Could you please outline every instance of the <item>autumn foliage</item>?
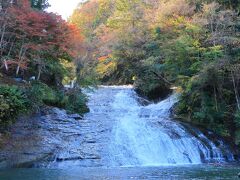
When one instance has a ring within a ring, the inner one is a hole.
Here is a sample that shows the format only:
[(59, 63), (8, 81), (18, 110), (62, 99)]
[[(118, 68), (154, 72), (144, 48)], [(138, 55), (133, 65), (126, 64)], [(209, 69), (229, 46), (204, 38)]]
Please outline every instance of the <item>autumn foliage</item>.
[(194, 124), (210, 129), (223, 136), (230, 136), (236, 143), (240, 145), (240, 68), (240, 3), (236, 0), (89, 0), (79, 5), (71, 16), (70, 21), (78, 26), (83, 32), (86, 48), (79, 67), (82, 77), (86, 74), (92, 74), (96, 73), (99, 81), (104, 84), (134, 84), (138, 93), (152, 100), (165, 97), (170, 91), (170, 86), (179, 86), (182, 91), (182, 95), (176, 109), (176, 114)]
[(19, 0), (17, 1), (10, 1), (5, 4), (0, 11), (0, 55), (1, 69), (9, 74), (16, 74), (16, 76), (28, 73), (28, 69), (31, 69), (32, 74), (29, 75), (34, 76), (35, 74), (39, 80), (41, 74), (50, 62), (58, 63), (61, 59), (72, 60), (78, 56), (78, 51), (77, 49), (82, 41), (82, 37), (80, 31), (76, 26), (69, 24), (56, 14), (46, 12), (32, 8), (29, 0)]

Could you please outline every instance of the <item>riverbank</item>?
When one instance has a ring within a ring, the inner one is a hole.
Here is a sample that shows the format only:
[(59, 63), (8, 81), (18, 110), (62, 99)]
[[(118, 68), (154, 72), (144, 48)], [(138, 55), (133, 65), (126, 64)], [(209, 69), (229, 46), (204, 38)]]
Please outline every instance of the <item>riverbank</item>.
[(8, 131), (9, 126), (15, 123), (18, 118), (22, 116), (29, 115), (33, 114), (37, 112), (41, 109), (47, 106), (51, 106), (60, 108), (65, 109), (70, 113), (76, 113), (83, 114), (89, 111), (88, 107), (86, 106), (87, 98), (82, 92), (80, 88), (65, 89), (62, 85), (56, 86), (52, 86), (44, 83), (40, 81), (32, 80), (28, 82), (20, 78), (13, 78), (5, 76), (0, 76), (0, 105), (1, 103), (0, 112), (0, 132)]

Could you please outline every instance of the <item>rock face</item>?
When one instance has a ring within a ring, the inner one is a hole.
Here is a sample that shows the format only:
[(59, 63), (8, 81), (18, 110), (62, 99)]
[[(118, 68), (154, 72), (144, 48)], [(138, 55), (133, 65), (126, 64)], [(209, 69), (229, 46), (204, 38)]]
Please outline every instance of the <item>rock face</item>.
[(91, 124), (95, 123), (90, 120), (82, 119), (81, 115), (73, 114), (69, 115), (63, 110), (56, 108), (51, 108), (31, 118), (21, 118), (11, 129), (11, 137), (1, 146), (5, 148), (0, 149), (0, 167), (36, 167), (40, 166), (42, 167), (46, 166), (51, 167), (66, 161), (72, 161), (81, 160), (83, 164), (90, 165), (86, 161), (99, 161), (100, 158), (94, 145), (96, 142), (95, 132), (97, 127), (101, 131), (106, 129), (101, 128), (102, 124), (96, 124), (96, 128), (92, 128)]
[(45, 109), (39, 114), (29, 118), (22, 118), (11, 128), (10, 137), (0, 150), (0, 168), (9, 167), (66, 167), (74, 165), (86, 167), (96, 166), (102, 166), (106, 163), (106, 159), (102, 157), (108, 157), (108, 147), (111, 137), (110, 133), (114, 124), (109, 116), (109, 112), (111, 112), (110, 104), (112, 103), (112, 100), (108, 100), (108, 97), (113, 97), (118, 91), (110, 90), (104, 94), (107, 96), (102, 96), (101, 93), (94, 95), (94, 99), (90, 99), (88, 105), (92, 107), (91, 112), (82, 117), (77, 114), (67, 114), (66, 111), (56, 108), (51, 108)]

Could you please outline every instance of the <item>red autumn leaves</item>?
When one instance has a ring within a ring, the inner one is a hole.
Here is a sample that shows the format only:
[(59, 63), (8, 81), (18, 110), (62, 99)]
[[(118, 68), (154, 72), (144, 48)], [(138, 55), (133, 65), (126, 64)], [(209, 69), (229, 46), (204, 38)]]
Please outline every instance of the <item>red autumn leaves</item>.
[(43, 11), (32, 9), (28, 0), (20, 0), (15, 3), (9, 2), (7, 8), (0, 10), (1, 17), (0, 20), (0, 54), (1, 62), (7, 71), (10, 68), (16, 68), (16, 75), (21, 70), (27, 69), (30, 62), (34, 59), (42, 59), (49, 55), (56, 60), (63, 57), (67, 55), (68, 57), (73, 58), (78, 55), (77, 48), (81, 42), (82, 38), (78, 29), (74, 25), (70, 25), (59, 16), (55, 14), (51, 13), (47, 13)]

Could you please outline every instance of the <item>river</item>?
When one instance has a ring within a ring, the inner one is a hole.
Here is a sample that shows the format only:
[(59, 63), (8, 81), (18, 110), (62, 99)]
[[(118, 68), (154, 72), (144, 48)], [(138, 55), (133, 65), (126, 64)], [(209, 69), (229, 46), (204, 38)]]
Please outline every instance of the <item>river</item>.
[(197, 180), (224, 180), (230, 180), (239, 179), (237, 175), (240, 171), (240, 167), (231, 165), (222, 167), (220, 165), (219, 167), (207, 165), (191, 165), (193, 166), (159, 167), (131, 167), (105, 168), (101, 167), (87, 168), (75, 168), (77, 167), (66, 169), (12, 169), (8, 170), (0, 171), (0, 179), (3, 180), (126, 180), (130, 179), (137, 180), (146, 179), (150, 180), (154, 179), (173, 180), (188, 180), (192, 179)]

